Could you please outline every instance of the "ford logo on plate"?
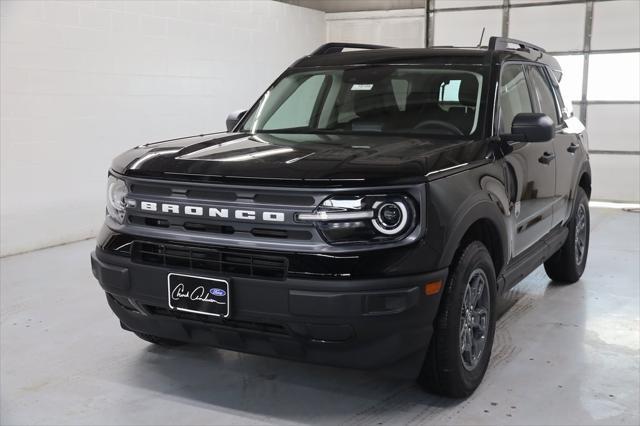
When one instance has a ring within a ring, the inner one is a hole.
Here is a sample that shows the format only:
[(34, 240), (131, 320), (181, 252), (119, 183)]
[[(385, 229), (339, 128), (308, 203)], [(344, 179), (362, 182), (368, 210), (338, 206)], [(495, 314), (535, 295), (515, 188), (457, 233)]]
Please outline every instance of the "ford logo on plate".
[(216, 288), (212, 288), (208, 291), (214, 296), (219, 296), (221, 297), (226, 295), (226, 291), (222, 289)]

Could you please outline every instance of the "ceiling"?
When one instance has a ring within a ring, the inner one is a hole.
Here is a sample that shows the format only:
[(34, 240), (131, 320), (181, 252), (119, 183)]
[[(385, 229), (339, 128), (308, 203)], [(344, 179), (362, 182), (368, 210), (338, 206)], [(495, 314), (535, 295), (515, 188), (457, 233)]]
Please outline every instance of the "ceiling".
[(315, 9), (330, 13), (335, 12), (345, 12), (359, 11), (382, 10), (413, 9), (425, 8), (425, 0), (277, 0), (287, 3), (308, 8)]

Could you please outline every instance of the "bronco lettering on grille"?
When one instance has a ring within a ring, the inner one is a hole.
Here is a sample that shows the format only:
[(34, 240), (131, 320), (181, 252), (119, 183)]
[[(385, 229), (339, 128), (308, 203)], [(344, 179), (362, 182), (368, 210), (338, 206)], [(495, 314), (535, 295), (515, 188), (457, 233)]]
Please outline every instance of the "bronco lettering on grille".
[(259, 213), (253, 210), (241, 209), (237, 210), (226, 208), (221, 208), (185, 205), (152, 202), (146, 201), (140, 201), (140, 208), (142, 211), (189, 215), (190, 216), (201, 216), (213, 218), (227, 218), (231, 217), (241, 220), (256, 220), (258, 218), (264, 221), (277, 222), (285, 222), (285, 214), (281, 212), (266, 211)]

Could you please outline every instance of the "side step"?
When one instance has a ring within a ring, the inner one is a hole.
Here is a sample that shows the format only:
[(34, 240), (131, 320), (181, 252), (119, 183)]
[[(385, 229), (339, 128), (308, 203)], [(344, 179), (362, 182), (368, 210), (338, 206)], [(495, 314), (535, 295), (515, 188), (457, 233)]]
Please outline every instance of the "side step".
[(513, 259), (498, 278), (498, 289), (502, 292), (506, 292), (512, 288), (544, 262), (563, 246), (568, 234), (568, 228), (562, 227), (554, 229), (550, 233), (524, 252)]

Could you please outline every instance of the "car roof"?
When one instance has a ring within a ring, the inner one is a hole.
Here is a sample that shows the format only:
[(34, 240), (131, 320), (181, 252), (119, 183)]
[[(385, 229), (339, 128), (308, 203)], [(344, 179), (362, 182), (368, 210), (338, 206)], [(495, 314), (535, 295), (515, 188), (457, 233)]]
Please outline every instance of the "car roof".
[(526, 48), (516, 49), (492, 50), (486, 47), (465, 48), (451, 47), (409, 48), (392, 48), (384, 47), (353, 51), (312, 54), (299, 59), (290, 68), (327, 67), (384, 64), (449, 64), (472, 65), (487, 65), (511, 61), (539, 62), (549, 66), (555, 71), (560, 72), (560, 67), (556, 59), (543, 51)]
[(459, 59), (462, 61), (472, 60), (472, 62), (481, 63), (483, 58), (486, 54), (486, 50), (476, 49), (432, 48), (381, 48), (376, 49), (352, 51), (337, 53), (331, 53), (307, 56), (298, 61), (294, 66), (299, 67), (330, 66), (389, 63), (398, 63), (402, 62), (411, 63), (433, 62), (434, 59)]

